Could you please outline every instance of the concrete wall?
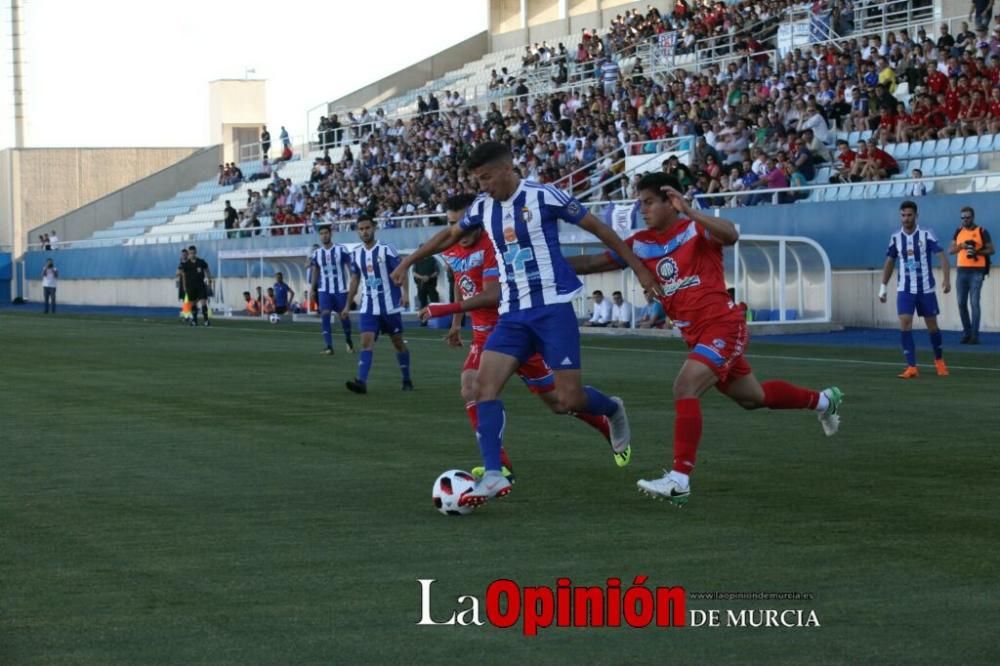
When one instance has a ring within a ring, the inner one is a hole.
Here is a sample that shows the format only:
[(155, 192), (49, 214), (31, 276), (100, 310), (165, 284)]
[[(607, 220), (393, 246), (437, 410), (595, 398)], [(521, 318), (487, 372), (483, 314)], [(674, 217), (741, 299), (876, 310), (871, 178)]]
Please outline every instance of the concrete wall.
[[(209, 82), (209, 109), (210, 139), (211, 144), (223, 144), (223, 162), (240, 161), (240, 143), (237, 130), (245, 128), (251, 130), (248, 134), (253, 139), (248, 143), (258, 143), (261, 129), (266, 123), (267, 114), (266, 99), (266, 81), (257, 79), (244, 80), (240, 79), (235, 80), (224, 79)], [(270, 128), (273, 143), (279, 143), (280, 128)]]
[[(178, 301), (173, 279), (166, 277), (154, 279), (60, 279), (58, 290), (59, 301), (69, 304), (128, 306), (170, 306)], [(876, 299), (880, 275), (878, 271), (834, 271), (833, 282), (833, 322), (846, 326), (893, 328), (898, 326), (893, 292), (885, 305)], [(634, 306), (645, 303), (638, 289), (628, 289), (636, 281), (620, 273), (585, 277), (584, 297), (576, 305), (581, 314), (590, 308), (589, 294), (595, 289), (601, 289), (608, 298), (615, 289), (621, 290)], [(982, 314), (981, 329), (985, 332), (1000, 332), (1000, 270), (994, 270), (984, 285), (981, 298)], [(939, 291), (938, 298), (941, 309), (940, 326), (946, 330), (961, 330), (954, 291), (946, 296)], [(236, 307), (248, 283), (244, 277), (227, 277), (220, 281), (230, 307)], [(42, 296), (41, 283), (33, 274), (29, 274), (26, 291), (28, 301), (39, 302)], [(263, 280), (253, 277), (252, 284), (270, 285), (272, 281), (269, 276)], [(300, 280), (291, 280), (291, 286), (299, 293), (304, 286)]]
[(34, 148), (5, 150), (0, 153), (0, 189), (4, 203), (0, 209), (0, 245), (13, 245), (15, 257), (23, 252), (25, 235), (47, 222), (176, 163), (202, 149), (190, 148)]
[[(672, 10), (675, 0), (567, 0), (567, 16), (559, 18), (559, 0), (526, 0), (527, 24), (522, 26), (520, 20), (520, 0), (490, 0), (490, 51), (500, 51), (512, 48), (518, 48), (538, 42), (558, 40), (568, 34), (579, 35), (584, 28), (601, 30), (607, 27), (615, 17), (633, 9), (638, 9), (644, 13), (650, 4), (665, 13)], [(568, 49), (575, 49), (579, 40), (575, 37), (573, 42), (565, 44)]]
[(94, 231), (106, 227), (113, 222), (131, 217), (135, 212), (149, 208), (159, 201), (170, 198), (178, 192), (191, 188), (199, 182), (214, 177), (222, 157), (221, 145), (201, 149), (156, 172), (74, 210), (26, 231), (22, 239), (26, 243), (37, 242), (38, 235), (57, 231), (60, 241), (78, 240), (89, 237)]
[[(482, 58), (488, 51), (488, 32), (484, 31), (468, 39), (382, 79), (351, 93), (328, 104), (328, 113), (337, 113), (342, 109), (352, 110), (375, 106), (380, 102), (407, 91), (418, 88), (430, 81), (440, 77), (446, 73), (460, 68), (469, 62)], [(314, 129), (317, 120), (310, 129)], [(272, 136), (277, 137), (272, 130)]]

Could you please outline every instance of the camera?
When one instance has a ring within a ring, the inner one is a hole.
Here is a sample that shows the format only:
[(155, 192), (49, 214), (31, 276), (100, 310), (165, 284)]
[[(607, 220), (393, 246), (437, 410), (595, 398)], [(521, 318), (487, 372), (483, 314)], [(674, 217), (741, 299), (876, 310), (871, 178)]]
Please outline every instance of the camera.
[(964, 245), (967, 258), (971, 259), (976, 257), (976, 246), (975, 242), (970, 240), (965, 242)]

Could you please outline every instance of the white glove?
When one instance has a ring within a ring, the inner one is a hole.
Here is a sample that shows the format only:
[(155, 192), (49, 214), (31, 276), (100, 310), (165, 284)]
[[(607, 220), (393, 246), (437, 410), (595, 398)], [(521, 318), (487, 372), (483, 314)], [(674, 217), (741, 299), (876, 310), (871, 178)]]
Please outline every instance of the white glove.
[(879, 288), (878, 296), (880, 300), (885, 297), (886, 297), (887, 293), (887, 291), (886, 284), (881, 284)]

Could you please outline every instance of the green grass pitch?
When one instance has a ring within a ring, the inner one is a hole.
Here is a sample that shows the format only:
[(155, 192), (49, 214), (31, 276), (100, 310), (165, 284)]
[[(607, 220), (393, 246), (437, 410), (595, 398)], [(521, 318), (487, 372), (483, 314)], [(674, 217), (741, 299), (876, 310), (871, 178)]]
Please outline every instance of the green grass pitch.
[[(340, 351), (333, 359), (319, 356), (320, 335), (312, 326), (221, 321), (211, 329), (192, 330), (173, 321), (4, 314), (0, 324), (0, 664), (145, 664), (676, 663), (852, 664), (863, 663), (998, 663), (1000, 610), (997, 357), (989, 354), (951, 353), (952, 377), (901, 382), (897, 351), (753, 344), (749, 356), (757, 375), (820, 388), (836, 383), (847, 393), (840, 435), (825, 439), (813, 413), (742, 411), (713, 392), (704, 399), (704, 435), (690, 504), (680, 511), (637, 494), (634, 482), (668, 465), (673, 424), (671, 382), (684, 356), (679, 341), (584, 338), (585, 381), (624, 398), (632, 421), (632, 466), (620, 471), (596, 434), (574, 419), (552, 415), (515, 380), (507, 387), (507, 445), (519, 473), (513, 495), (463, 518), (443, 517), (430, 504), (431, 483), (442, 470), (476, 465), (479, 456), (457, 393), (462, 352), (447, 349), (435, 331), (409, 331), (416, 392), (403, 394), (389, 341), (377, 345), (369, 396), (356, 396), (343, 389), (358, 360)], [(649, 583), (705, 591), (800, 591), (816, 595), (806, 602), (689, 601), (692, 609), (814, 609), (819, 628), (548, 628), (535, 637), (492, 627), (420, 627), (420, 579), (434, 578), (434, 615), (446, 618), (459, 594), (484, 598), (489, 582), (503, 577), (528, 585), (553, 585), (561, 575), (588, 586), (619, 576), (627, 587), (636, 575), (648, 575)]]

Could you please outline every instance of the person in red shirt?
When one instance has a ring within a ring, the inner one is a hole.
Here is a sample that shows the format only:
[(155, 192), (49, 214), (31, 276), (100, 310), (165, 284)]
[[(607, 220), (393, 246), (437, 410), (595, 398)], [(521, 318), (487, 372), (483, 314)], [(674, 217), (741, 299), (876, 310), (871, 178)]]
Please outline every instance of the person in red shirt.
[(837, 145), (838, 153), (836, 159), (835, 171), (830, 178), (830, 183), (841, 183), (850, 182), (853, 168), (857, 155), (850, 147), (846, 140), (838, 140)]
[(987, 125), (988, 107), (979, 88), (972, 91), (971, 99), (964, 103), (960, 114), (961, 130), (965, 136), (980, 135), (987, 131)]
[(989, 111), (989, 132), (995, 134), (1000, 132), (1000, 88), (994, 88), (992, 91), (988, 107)]
[[(422, 321), (442, 316), (453, 315), (452, 325), (445, 339), (450, 347), (460, 348), (463, 313), (469, 311), (472, 323), (473, 339), (461, 373), (461, 393), (474, 433), (478, 425), (478, 416), (475, 402), (480, 359), (486, 340), (498, 323), (500, 293), (499, 270), (492, 241), (480, 226), (466, 232), (458, 242), (443, 252), (442, 256), (454, 275), (455, 302), (449, 304), (433, 303), (420, 310), (419, 315)], [(546, 364), (541, 355), (536, 353), (516, 371), (527, 387), (552, 409), (556, 409), (555, 381), (552, 369)], [(466, 195), (458, 195), (448, 199), (445, 206), (449, 224), (456, 224), (461, 220), (474, 197)], [(575, 417), (596, 429), (610, 446), (610, 425), (607, 417), (584, 413), (572, 413)], [(501, 463), (508, 479), (513, 478), (513, 468), (505, 450), (501, 446)], [(618, 466), (628, 465), (628, 459), (611, 450)], [(482, 476), (484, 468), (473, 468), (473, 475)]]
[(928, 72), (927, 81), (927, 86), (933, 95), (941, 94), (947, 91), (949, 84), (948, 76), (938, 70), (935, 61), (930, 61), (927, 65)]
[(897, 162), (890, 154), (879, 148), (873, 140), (868, 149), (866, 162), (860, 173), (861, 180), (870, 181), (884, 180), (899, 173), (899, 167)]
[[(689, 353), (673, 384), (675, 414), (672, 470), (659, 479), (638, 481), (639, 490), (683, 506), (690, 496), (690, 480), (702, 431), (701, 396), (713, 387), (745, 409), (795, 409), (816, 411), (825, 434), (832, 436), (839, 428), (839, 409), (844, 395), (836, 386), (818, 392), (781, 381), (759, 383), (744, 355), (749, 341), (744, 304), (735, 304), (726, 289), (723, 262), (723, 247), (734, 245), (740, 236), (732, 221), (695, 211), (683, 197), (674, 178), (661, 172), (646, 174), (638, 184), (640, 210), (647, 227), (625, 241), (664, 286), (661, 303), (688, 345)], [(568, 260), (577, 273), (582, 274), (621, 270), (626, 263), (613, 253), (572, 256)]]

